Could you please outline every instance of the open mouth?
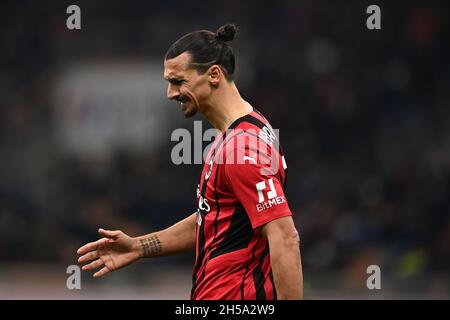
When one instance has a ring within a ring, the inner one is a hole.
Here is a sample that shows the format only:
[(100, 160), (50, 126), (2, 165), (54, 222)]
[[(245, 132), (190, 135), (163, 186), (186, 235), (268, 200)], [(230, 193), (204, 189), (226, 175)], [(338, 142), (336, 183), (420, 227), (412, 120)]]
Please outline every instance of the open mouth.
[(180, 102), (181, 108), (184, 112), (187, 108), (187, 103), (189, 99), (184, 98), (182, 99), (177, 100)]
[(190, 100), (186, 97), (182, 97), (177, 100), (182, 104), (183, 104), (189, 101)]
[(177, 100), (180, 102), (181, 108), (184, 112), (187, 108), (187, 103), (189, 100), (188, 98), (184, 97), (181, 98)]

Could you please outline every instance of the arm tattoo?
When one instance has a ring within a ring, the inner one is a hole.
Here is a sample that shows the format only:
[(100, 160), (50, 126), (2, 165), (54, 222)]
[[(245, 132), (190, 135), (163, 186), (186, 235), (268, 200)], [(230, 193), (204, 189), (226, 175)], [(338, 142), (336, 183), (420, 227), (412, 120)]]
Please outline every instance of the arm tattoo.
[(140, 240), (141, 245), (141, 249), (142, 247), (144, 253), (144, 257), (151, 257), (156, 256), (161, 253), (162, 249), (162, 246), (158, 236), (154, 235)]

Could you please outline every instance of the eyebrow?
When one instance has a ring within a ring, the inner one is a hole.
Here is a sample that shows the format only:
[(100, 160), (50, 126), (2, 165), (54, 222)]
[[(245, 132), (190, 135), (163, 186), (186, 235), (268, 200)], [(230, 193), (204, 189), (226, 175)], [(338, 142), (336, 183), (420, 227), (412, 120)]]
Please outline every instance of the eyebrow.
[(184, 78), (182, 77), (178, 77), (174, 76), (176, 77), (165, 77), (165, 81), (166, 80), (169, 82), (179, 82), (184, 80)]
[(183, 77), (176, 75), (167, 75), (165, 76), (164, 77), (165, 80), (170, 80), (172, 79), (177, 80)]

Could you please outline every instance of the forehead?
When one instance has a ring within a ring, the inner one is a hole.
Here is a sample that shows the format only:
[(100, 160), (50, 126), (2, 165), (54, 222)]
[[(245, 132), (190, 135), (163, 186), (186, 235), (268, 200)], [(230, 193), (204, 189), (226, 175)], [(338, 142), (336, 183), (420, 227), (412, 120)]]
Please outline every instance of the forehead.
[(167, 79), (173, 77), (179, 76), (185, 72), (189, 69), (190, 55), (185, 52), (174, 58), (170, 59), (164, 61), (164, 78)]

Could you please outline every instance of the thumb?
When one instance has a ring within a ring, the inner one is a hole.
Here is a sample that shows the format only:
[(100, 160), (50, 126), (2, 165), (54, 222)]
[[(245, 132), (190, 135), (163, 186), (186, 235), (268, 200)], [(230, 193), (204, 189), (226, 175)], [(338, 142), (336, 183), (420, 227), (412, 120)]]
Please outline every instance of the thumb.
[(118, 230), (110, 231), (112, 230), (106, 230), (102, 228), (101, 227), (98, 231), (99, 234), (104, 237), (108, 238), (113, 239), (117, 238), (120, 234), (120, 231)]

